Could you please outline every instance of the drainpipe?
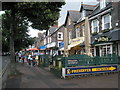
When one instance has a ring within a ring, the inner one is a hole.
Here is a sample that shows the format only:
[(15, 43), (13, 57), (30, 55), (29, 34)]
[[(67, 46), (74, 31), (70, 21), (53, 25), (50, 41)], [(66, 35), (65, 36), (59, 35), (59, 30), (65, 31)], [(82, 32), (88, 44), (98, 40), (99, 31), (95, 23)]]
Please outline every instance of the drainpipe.
[(85, 17), (85, 54), (91, 56), (91, 50), (90, 52), (91, 44), (90, 31), (90, 29), (88, 17)]

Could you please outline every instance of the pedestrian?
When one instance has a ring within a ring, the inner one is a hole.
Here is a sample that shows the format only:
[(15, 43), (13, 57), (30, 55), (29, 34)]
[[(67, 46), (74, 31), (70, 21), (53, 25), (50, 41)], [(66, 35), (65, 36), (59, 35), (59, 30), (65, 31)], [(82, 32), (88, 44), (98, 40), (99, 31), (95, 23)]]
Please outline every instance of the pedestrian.
[(28, 64), (31, 65), (31, 55), (29, 53), (28, 58)]
[(21, 53), (19, 52), (18, 54), (19, 58), (19, 63), (21, 60)]
[(38, 56), (37, 54), (35, 58), (36, 64), (38, 67)]

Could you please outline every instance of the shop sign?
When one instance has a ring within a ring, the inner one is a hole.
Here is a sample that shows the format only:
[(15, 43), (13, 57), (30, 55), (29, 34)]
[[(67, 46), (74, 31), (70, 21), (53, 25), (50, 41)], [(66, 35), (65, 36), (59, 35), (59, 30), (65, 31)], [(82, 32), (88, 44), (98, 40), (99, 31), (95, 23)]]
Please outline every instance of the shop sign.
[(55, 47), (56, 46), (56, 42), (53, 42), (49, 44), (48, 43), (47, 48)]
[(83, 42), (84, 41), (84, 37), (81, 37), (73, 39), (70, 41), (70, 45), (79, 44)]
[(65, 75), (65, 76), (74, 75), (86, 74), (97, 73), (101, 73), (110, 72), (114, 72), (118, 70), (118, 66), (116, 65), (110, 65), (106, 66), (101, 66), (87, 67), (68, 67), (62, 70), (66, 70), (64, 71), (63, 71)]
[(101, 36), (103, 37), (95, 38), (95, 40), (99, 42), (104, 41), (109, 41), (111, 39), (105, 36)]
[(70, 59), (69, 61), (68, 59), (68, 64), (78, 64), (78, 60), (76, 59)]

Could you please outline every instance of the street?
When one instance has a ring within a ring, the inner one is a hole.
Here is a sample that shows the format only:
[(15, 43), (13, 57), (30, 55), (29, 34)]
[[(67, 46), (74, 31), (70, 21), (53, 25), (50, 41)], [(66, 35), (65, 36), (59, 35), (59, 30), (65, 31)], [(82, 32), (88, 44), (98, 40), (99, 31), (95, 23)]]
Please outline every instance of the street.
[[(44, 68), (37, 67), (33, 67), (26, 65), (18, 64), (17, 69), (22, 73), (21, 77), (19, 77), (15, 80), (9, 80), (7, 86), (7, 88), (12, 88), (10, 87), (15, 88), (118, 88), (118, 75), (117, 73), (111, 74), (102, 75), (98, 76), (84, 77), (83, 77), (76, 79), (77, 78), (71, 79), (62, 79), (57, 77), (46, 68), (42, 69)], [(11, 84), (12, 81), (13, 87)]]

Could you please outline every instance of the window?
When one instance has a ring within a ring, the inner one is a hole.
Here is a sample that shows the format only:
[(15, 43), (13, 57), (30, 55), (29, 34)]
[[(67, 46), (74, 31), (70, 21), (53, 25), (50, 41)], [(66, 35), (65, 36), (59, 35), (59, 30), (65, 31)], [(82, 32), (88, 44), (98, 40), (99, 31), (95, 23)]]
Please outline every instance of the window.
[(78, 26), (76, 29), (76, 37), (80, 37), (80, 28)]
[(58, 38), (61, 38), (61, 34), (58, 34)]
[(82, 29), (83, 36), (85, 36), (85, 24), (84, 26), (83, 24)]
[(92, 29), (92, 33), (97, 32), (99, 32), (99, 29), (98, 20), (96, 19), (92, 21), (92, 27), (91, 25)]
[(72, 39), (72, 31), (70, 31), (69, 34), (69, 39)]
[(106, 7), (106, 0), (101, 0), (100, 3), (100, 9), (102, 9)]
[(49, 41), (51, 44), (51, 37), (49, 37)]
[(102, 18), (102, 30), (106, 29), (110, 29), (111, 27), (111, 17), (108, 13), (106, 16), (105, 14)]
[(112, 45), (104, 45), (106, 46), (101, 46), (101, 55), (104, 56), (108, 54), (112, 54)]
[(63, 33), (62, 32), (58, 32), (58, 40), (63, 40)]

